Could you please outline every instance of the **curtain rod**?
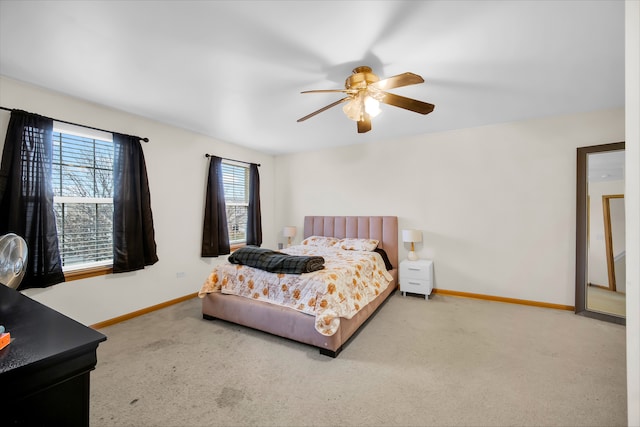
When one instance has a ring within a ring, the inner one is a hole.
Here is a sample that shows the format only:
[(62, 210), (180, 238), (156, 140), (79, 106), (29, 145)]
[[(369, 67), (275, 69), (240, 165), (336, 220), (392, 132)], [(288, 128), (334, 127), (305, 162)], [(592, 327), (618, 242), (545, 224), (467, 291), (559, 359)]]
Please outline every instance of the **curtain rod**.
[[(223, 157), (219, 157), (222, 159), (236, 162), (248, 164), (252, 164), (253, 163), (245, 161), (237, 160)], [(210, 158), (208, 157), (212, 157), (215, 155), (207, 154), (209, 153), (205, 154), (205, 157)], [(256, 165), (259, 167), (262, 165), (258, 164)], [(215, 156), (218, 157), (220, 156)]]
[[(48, 118), (55, 121), (67, 124), (84, 127), (90, 129), (109, 133), (113, 133), (113, 131), (110, 131), (98, 128), (85, 125), (71, 122), (57, 119), (53, 118), (47, 117)], [(133, 135), (132, 136), (134, 137), (145, 142), (149, 142), (149, 138), (143, 138)], [(15, 110), (6, 107), (0, 106), (0, 109), (5, 110), (10, 112)], [(20, 111), (25, 111), (23, 110), (17, 110)], [(33, 114), (35, 113), (31, 113), (29, 114)]]

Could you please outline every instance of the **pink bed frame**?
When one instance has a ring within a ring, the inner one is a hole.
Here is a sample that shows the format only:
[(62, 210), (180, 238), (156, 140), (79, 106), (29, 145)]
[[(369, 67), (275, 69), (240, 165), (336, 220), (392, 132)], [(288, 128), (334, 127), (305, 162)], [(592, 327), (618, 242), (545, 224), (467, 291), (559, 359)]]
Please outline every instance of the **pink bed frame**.
[(364, 307), (351, 319), (342, 318), (339, 329), (333, 336), (325, 336), (315, 330), (315, 317), (291, 309), (239, 296), (216, 293), (207, 294), (202, 301), (203, 318), (209, 320), (220, 319), (314, 346), (319, 348), (321, 354), (336, 357), (347, 342), (394, 292), (397, 286), (398, 256), (398, 222), (396, 216), (306, 216), (304, 220), (304, 238), (314, 235), (342, 238), (368, 238), (380, 240), (379, 247), (386, 251), (394, 269), (390, 271), (394, 280), (380, 296)]

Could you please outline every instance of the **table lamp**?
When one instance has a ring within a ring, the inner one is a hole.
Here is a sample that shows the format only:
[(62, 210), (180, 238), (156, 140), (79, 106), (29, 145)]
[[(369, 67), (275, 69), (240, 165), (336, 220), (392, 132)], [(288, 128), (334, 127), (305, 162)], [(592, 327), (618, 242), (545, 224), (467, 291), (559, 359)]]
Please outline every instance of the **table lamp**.
[(287, 239), (287, 247), (291, 246), (291, 239), (296, 236), (296, 231), (297, 231), (295, 226), (285, 226), (283, 229), (283, 236), (288, 238)]
[(415, 252), (414, 243), (422, 241), (422, 234), (420, 230), (403, 230), (403, 242), (411, 242), (411, 249), (408, 255), (408, 260), (414, 261), (418, 259), (418, 257)]

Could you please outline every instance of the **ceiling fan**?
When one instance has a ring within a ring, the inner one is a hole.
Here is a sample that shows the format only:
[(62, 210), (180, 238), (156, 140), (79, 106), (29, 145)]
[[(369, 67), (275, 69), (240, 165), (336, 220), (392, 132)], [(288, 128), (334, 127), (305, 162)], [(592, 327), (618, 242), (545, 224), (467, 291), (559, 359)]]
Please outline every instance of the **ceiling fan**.
[(342, 103), (348, 103), (342, 107), (348, 118), (357, 122), (358, 133), (364, 133), (371, 130), (371, 118), (380, 113), (379, 102), (416, 112), (424, 115), (434, 111), (435, 105), (386, 92), (385, 90), (416, 84), (423, 83), (424, 79), (418, 75), (408, 72), (381, 80), (368, 66), (361, 66), (354, 69), (352, 74), (345, 80), (345, 89), (311, 90), (300, 93), (326, 93), (335, 92), (346, 93), (347, 96), (297, 120), (297, 122), (301, 122)]

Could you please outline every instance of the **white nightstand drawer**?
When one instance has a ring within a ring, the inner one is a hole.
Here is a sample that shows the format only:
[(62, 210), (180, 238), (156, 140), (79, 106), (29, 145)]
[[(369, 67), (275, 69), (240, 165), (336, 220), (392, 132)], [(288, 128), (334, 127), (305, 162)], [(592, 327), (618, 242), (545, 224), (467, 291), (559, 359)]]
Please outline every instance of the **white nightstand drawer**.
[(432, 283), (430, 280), (410, 279), (404, 279), (400, 284), (401, 292), (407, 292), (428, 295), (432, 292)]
[(430, 269), (431, 271), (430, 265), (423, 264), (416, 261), (409, 264), (403, 264), (401, 268), (401, 272), (404, 277), (411, 278), (424, 279), (430, 276)]

